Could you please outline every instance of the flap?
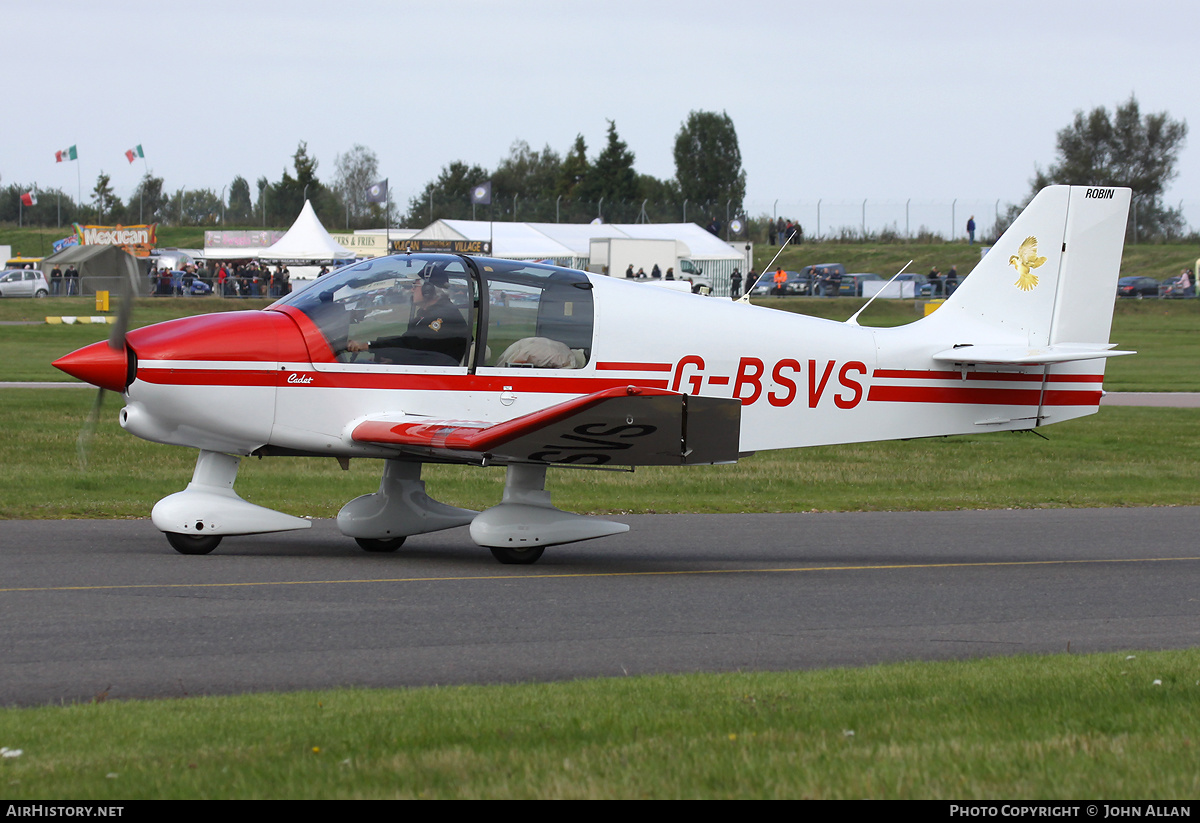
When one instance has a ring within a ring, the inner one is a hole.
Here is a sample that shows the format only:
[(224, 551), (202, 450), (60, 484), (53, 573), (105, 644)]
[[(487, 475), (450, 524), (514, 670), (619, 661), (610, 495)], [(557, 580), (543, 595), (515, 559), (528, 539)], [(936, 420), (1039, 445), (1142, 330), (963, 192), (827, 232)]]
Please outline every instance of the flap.
[(676, 465), (736, 461), (738, 454), (741, 402), (731, 398), (696, 397), (660, 389), (630, 386), (609, 389), (576, 398), (499, 424), (478, 421), (411, 419), (405, 422), (383, 419), (365, 421), (353, 429), (352, 438), (358, 442), (408, 447), (461, 457), (471, 455), (495, 460), (588, 465)]

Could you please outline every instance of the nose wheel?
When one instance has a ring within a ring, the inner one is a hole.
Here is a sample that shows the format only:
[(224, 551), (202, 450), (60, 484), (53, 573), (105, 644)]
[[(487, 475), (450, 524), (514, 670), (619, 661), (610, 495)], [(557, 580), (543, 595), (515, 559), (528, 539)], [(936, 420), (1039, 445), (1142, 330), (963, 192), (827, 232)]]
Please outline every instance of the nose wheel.
[(218, 535), (209, 535), (199, 536), (168, 532), (165, 535), (169, 543), (177, 552), (187, 555), (205, 555), (212, 552), (221, 542), (222, 537)]

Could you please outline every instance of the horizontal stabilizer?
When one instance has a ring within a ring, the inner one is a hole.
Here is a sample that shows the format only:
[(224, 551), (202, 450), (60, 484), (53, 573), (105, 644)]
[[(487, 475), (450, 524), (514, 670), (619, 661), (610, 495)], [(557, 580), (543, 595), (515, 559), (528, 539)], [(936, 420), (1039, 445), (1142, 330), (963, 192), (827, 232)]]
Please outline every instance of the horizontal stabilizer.
[(392, 419), (371, 419), (356, 425), (351, 436), (356, 442), (398, 446), (426, 450), (452, 457), (479, 456), (494, 460), (587, 465), (669, 465), (735, 462), (738, 456), (741, 402), (732, 398), (697, 397), (659, 389), (631, 386), (614, 388), (576, 398), (502, 423), (409, 418), (402, 423)]
[(961, 345), (932, 355), (934, 361), (946, 363), (1027, 366), (1049, 365), (1135, 354), (1134, 351), (1113, 350), (1113, 344), (1079, 343), (1059, 343), (1040, 347), (1001, 345)]

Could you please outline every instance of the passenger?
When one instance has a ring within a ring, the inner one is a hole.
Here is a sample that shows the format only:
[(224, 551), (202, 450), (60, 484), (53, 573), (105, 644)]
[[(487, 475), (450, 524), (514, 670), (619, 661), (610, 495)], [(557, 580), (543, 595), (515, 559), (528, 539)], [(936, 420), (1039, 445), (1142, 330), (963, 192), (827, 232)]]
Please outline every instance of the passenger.
[(446, 291), (448, 281), (444, 273), (435, 272), (412, 283), (412, 298), (415, 312), (406, 332), (399, 336), (380, 338), (371, 342), (351, 341), (346, 346), (347, 352), (375, 352), (376, 362), (413, 365), (460, 365), (467, 352), (470, 336), (468, 324), (450, 299)]

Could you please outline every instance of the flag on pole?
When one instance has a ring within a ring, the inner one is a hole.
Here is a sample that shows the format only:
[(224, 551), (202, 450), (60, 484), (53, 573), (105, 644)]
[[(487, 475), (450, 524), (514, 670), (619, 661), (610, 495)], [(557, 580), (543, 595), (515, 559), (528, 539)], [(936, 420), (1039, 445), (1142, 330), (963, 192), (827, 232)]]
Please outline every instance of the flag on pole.
[(134, 163), (135, 159), (144, 158), (142, 147), (140, 144), (135, 147), (125, 152), (125, 156), (130, 163)]
[(491, 205), (491, 180), (474, 187), (471, 192), (471, 202), (475, 204)]
[(388, 178), (370, 185), (367, 190), (367, 198), (368, 202), (379, 204), (383, 204), (387, 202), (388, 186)]
[(37, 197), (35, 192), (30, 191), (22, 194), (20, 199), (23, 205), (27, 207), (35, 206), (37, 202)]
[(76, 145), (73, 145), (68, 148), (55, 152), (56, 162), (60, 163), (66, 161), (73, 161), (77, 160), (77, 149)]

